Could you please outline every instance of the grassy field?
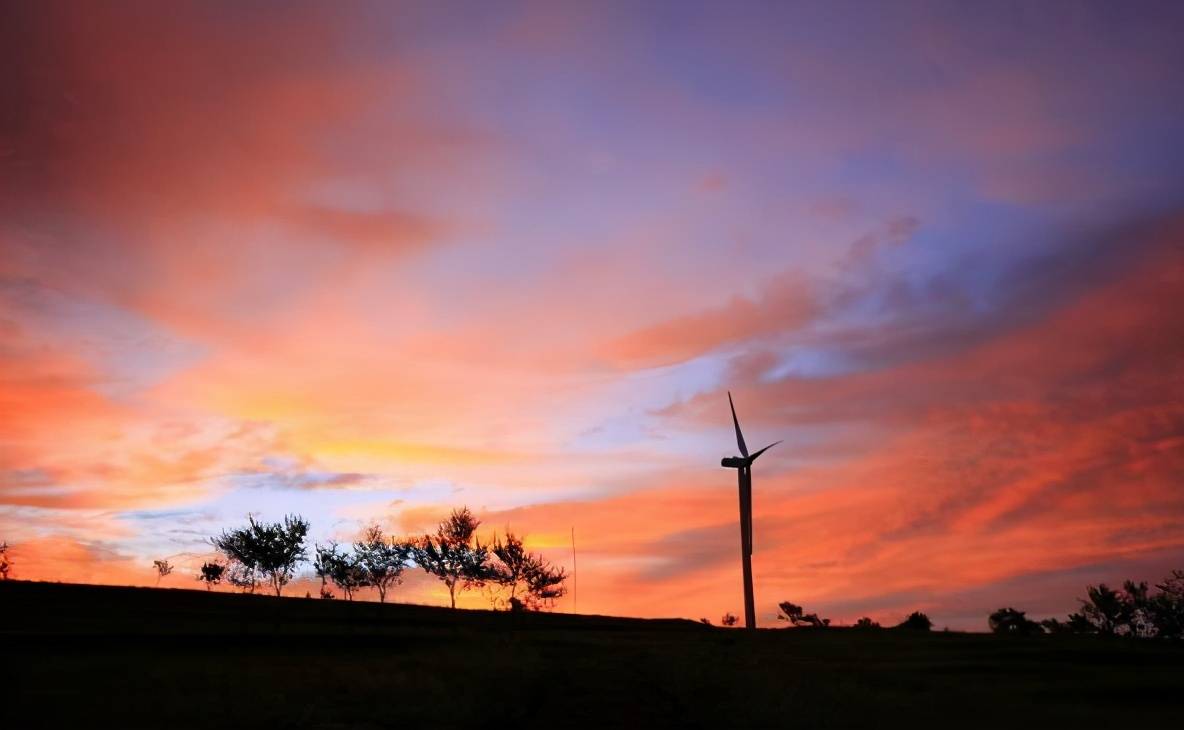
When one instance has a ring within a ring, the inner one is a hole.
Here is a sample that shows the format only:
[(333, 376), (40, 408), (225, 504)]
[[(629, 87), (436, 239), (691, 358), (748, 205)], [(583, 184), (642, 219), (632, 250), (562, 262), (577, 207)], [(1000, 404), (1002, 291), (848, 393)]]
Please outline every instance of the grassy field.
[(1172, 728), (1184, 717), (1184, 646), (1066, 635), (1016, 639), (986, 635), (840, 629), (743, 631), (714, 629), (684, 620), (646, 620), (542, 614), (530, 615), (214, 593), (13, 582), (0, 583), (5, 698), (0, 704), (0, 727), (399, 727), (865, 727), (1131, 727), (1146, 722)]

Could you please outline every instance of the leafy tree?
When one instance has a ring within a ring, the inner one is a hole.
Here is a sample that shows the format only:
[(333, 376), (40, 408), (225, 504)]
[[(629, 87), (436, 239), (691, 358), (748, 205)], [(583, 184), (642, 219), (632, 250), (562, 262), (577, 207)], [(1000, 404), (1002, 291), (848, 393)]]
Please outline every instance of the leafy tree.
[(357, 566), (363, 571), (365, 584), (376, 588), (381, 602), (384, 602), (389, 588), (400, 583), (402, 574), (412, 551), (411, 545), (392, 538), (388, 540), (378, 525), (371, 525), (365, 532), (361, 541), (354, 545)]
[(153, 560), (153, 566), (157, 573), (157, 585), (159, 585), (161, 579), (167, 576), (173, 572), (173, 565), (167, 560)]
[(1042, 633), (1041, 624), (1026, 618), (1025, 612), (1008, 607), (999, 609), (991, 614), (988, 619), (988, 623), (992, 632), (997, 634), (1018, 635), (1030, 635)]
[(524, 586), (530, 566), (531, 556), (526, 550), (522, 539), (507, 530), (504, 541), (495, 537), (494, 541), (490, 548), (492, 555), (497, 558), (497, 564), (490, 567), (491, 581), (509, 590), (508, 600), (512, 602), (516, 599), (518, 590)]
[(896, 628), (925, 631), (929, 631), (932, 627), (932, 622), (927, 615), (919, 611), (915, 611), (908, 616), (905, 620), (898, 624)]
[(1081, 601), (1083, 616), (1101, 633), (1115, 635), (1129, 630), (1130, 607), (1123, 595), (1104, 584), (1087, 587), (1087, 599)]
[(226, 565), (215, 561), (205, 563), (201, 566), (199, 575), (195, 578), (204, 583), (208, 591), (215, 585), (221, 582), (226, 572)]
[(253, 594), (259, 585), (259, 574), (255, 567), (235, 561), (229, 561), (224, 576), (225, 580), (230, 584), (238, 588), (243, 592)]
[(1152, 637), (1157, 634), (1157, 627), (1154, 622), (1152, 603), (1152, 598), (1149, 593), (1149, 588), (1146, 582), (1137, 583), (1129, 580), (1124, 582), (1121, 596), (1126, 607), (1126, 613), (1124, 617), (1128, 634), (1136, 637), (1145, 638)]
[(1166, 638), (1184, 638), (1184, 571), (1175, 570), (1164, 582), (1156, 586), (1160, 592), (1148, 600), (1146, 608), (1150, 619), (1156, 628), (1158, 636)]
[(855, 628), (866, 629), (880, 628), (880, 624), (869, 617), (860, 617), (855, 624)]
[(10, 552), (8, 542), (0, 542), (0, 580), (5, 580), (9, 579), (12, 567)]
[[(556, 567), (537, 554), (527, 552), (522, 539), (508, 531), (504, 541), (495, 538), (491, 551), (497, 562), (489, 568), (490, 581), (509, 590), (510, 607), (519, 606), (526, 609), (536, 610), (544, 605), (550, 605), (567, 591), (564, 586), (566, 575), (562, 568)], [(519, 599), (519, 589), (523, 595)]]
[(1041, 625), (1045, 631), (1052, 634), (1065, 633), (1081, 634), (1096, 633), (1095, 627), (1080, 613), (1071, 613), (1068, 617), (1066, 621), (1062, 622), (1055, 618), (1051, 618), (1041, 621)]
[(453, 510), (450, 516), (438, 526), (435, 535), (425, 535), (414, 543), (413, 550), (414, 561), (426, 572), (443, 581), (449, 592), (451, 608), (456, 608), (456, 593), (474, 587), (480, 587), (493, 577), (489, 562), (489, 549), (477, 540), (475, 534), (480, 523), (466, 507), (458, 510)]
[(331, 579), (332, 566), (334, 557), (337, 555), (337, 545), (331, 542), (328, 546), (323, 547), (319, 544), (314, 544), (313, 557), (313, 565), (315, 573), (321, 582), (320, 589), (321, 598), (325, 598), (326, 594), (330, 593), (327, 589), (327, 584)]
[(823, 628), (828, 627), (830, 623), (830, 619), (820, 618), (817, 614), (813, 613), (806, 614), (802, 607), (789, 601), (784, 601), (779, 604), (780, 611), (777, 617), (780, 620), (787, 620), (795, 626), (810, 626), (816, 628)]
[(555, 600), (565, 595), (566, 589), (564, 585), (566, 578), (565, 571), (560, 567), (554, 566), (537, 555), (532, 562), (526, 575), (527, 604), (531, 608), (536, 610), (543, 606), (553, 606)]
[(720, 620), (722, 626), (731, 627), (735, 626), (738, 622), (738, 617), (730, 612), (726, 612)]
[(341, 589), (347, 600), (352, 601), (355, 591), (370, 585), (367, 573), (356, 553), (343, 552), (335, 542), (324, 547), (316, 546), (315, 570), (322, 579), (321, 596), (332, 595), (325, 589), (324, 582), (328, 580)]
[(306, 560), (304, 543), (309, 527), (308, 521), (296, 515), (289, 515), (281, 522), (262, 524), (249, 515), (249, 524), (243, 528), (224, 532), (210, 541), (226, 558), (228, 562), (242, 566), (242, 574), (253, 581), (256, 574), (268, 582), (278, 596), (282, 595), (282, 589), (292, 579), (297, 565)]

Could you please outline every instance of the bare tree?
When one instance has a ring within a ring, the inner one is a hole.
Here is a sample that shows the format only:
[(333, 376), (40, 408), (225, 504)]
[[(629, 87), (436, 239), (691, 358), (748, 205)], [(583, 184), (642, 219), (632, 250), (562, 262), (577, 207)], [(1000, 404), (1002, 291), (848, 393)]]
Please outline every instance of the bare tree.
[(196, 580), (203, 582), (208, 590), (222, 581), (226, 572), (226, 565), (215, 561), (204, 563), (200, 569), (200, 573), (196, 576)]
[(292, 579), (297, 565), (306, 560), (304, 543), (309, 527), (308, 521), (297, 515), (288, 515), (282, 522), (270, 523), (258, 523), (252, 515), (246, 527), (223, 533), (211, 539), (212, 544), (223, 554), (231, 565), (241, 566), (241, 577), (253, 580), (256, 573), (271, 584), (276, 596), (282, 595), (282, 589)]
[(157, 573), (157, 586), (159, 586), (160, 580), (173, 572), (173, 566), (168, 560), (163, 559), (159, 560), (153, 560), (153, 566)]
[(474, 587), (480, 587), (493, 577), (489, 564), (489, 550), (476, 539), (475, 532), (480, 523), (466, 507), (458, 510), (453, 510), (449, 518), (440, 524), (435, 535), (425, 535), (414, 543), (413, 551), (414, 561), (426, 572), (442, 580), (449, 591), (451, 608), (456, 608), (456, 593)]
[(10, 554), (10, 548), (7, 542), (0, 542), (0, 580), (9, 580), (11, 571), (13, 565)]
[(380, 603), (384, 602), (389, 589), (401, 582), (401, 577), (413, 548), (409, 543), (386, 537), (379, 526), (373, 524), (364, 531), (362, 540), (353, 545), (357, 563), (364, 573), (366, 584), (375, 588), (379, 595)]

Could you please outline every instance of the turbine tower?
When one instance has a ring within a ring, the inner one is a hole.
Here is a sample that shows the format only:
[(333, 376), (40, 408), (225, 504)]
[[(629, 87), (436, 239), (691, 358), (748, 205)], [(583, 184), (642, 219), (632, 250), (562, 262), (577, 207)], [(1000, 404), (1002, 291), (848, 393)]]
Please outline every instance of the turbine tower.
[(744, 594), (745, 628), (751, 630), (756, 629), (755, 606), (753, 588), (751, 559), (752, 551), (752, 488), (751, 465), (765, 451), (781, 442), (777, 441), (749, 455), (739, 424), (729, 390), (728, 397), (738, 446), (741, 456), (723, 458), (720, 466), (737, 469), (738, 475), (743, 581)]

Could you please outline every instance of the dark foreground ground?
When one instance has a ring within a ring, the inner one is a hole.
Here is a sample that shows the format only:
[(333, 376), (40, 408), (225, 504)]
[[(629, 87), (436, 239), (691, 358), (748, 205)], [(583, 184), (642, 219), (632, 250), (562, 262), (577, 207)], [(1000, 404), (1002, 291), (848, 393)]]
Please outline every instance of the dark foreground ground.
[(516, 615), (424, 607), (160, 590), (12, 582), (0, 583), (1, 727), (398, 727), (867, 727), (1177, 727), (1184, 714), (1184, 646), (1086, 637), (1011, 639), (986, 635), (843, 630), (765, 630), (752, 635), (677, 620), (657, 621), (560, 615)]

